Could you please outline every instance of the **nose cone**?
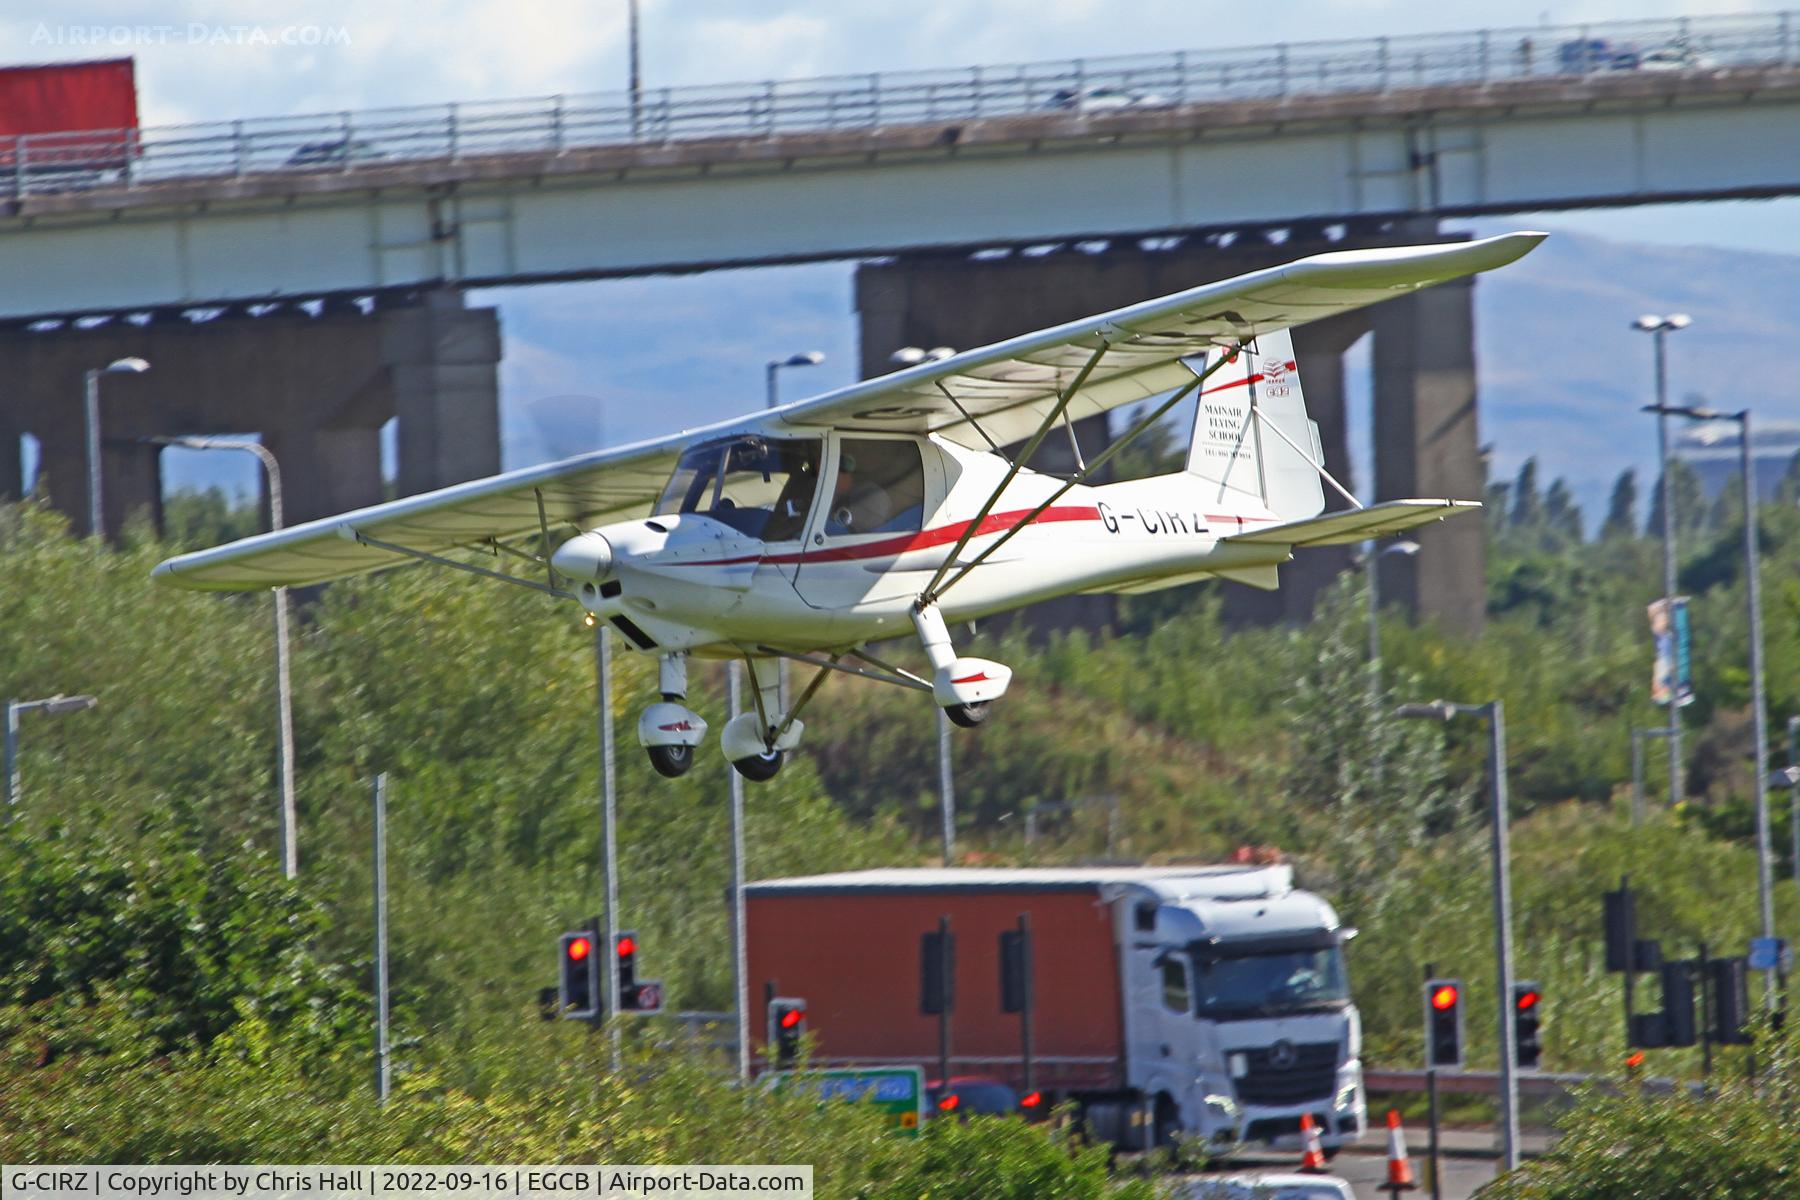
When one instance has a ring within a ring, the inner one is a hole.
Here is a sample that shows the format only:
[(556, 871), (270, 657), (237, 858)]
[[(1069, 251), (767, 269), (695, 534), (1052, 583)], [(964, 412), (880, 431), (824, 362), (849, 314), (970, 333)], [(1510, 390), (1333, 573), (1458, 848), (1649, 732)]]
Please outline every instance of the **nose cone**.
[(614, 562), (613, 548), (604, 536), (588, 531), (564, 543), (552, 555), (551, 564), (559, 574), (575, 580), (596, 581), (603, 579), (610, 571)]

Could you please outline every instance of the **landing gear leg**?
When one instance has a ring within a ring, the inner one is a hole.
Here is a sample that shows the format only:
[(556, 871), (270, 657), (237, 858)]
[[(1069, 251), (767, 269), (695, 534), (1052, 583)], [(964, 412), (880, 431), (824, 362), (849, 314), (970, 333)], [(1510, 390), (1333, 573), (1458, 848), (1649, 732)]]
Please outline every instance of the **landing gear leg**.
[(963, 727), (979, 726), (988, 718), (991, 703), (1006, 692), (1012, 673), (1009, 667), (988, 660), (956, 657), (944, 619), (936, 603), (915, 607), (912, 614), (915, 629), (933, 669), (933, 695), (953, 723)]
[(707, 723), (683, 704), (687, 691), (687, 655), (683, 653), (664, 654), (659, 661), (659, 691), (663, 700), (647, 707), (641, 715), (638, 724), (638, 737), (654, 769), (663, 776), (673, 778), (685, 774), (693, 765), (695, 748), (703, 741), (707, 730)]
[(783, 729), (781, 660), (773, 658), (750, 658), (749, 663), (754, 711), (742, 713), (728, 722), (721, 736), (721, 748), (734, 768), (746, 778), (756, 782), (771, 780), (780, 770), (786, 752), (798, 745), (803, 726), (798, 720), (787, 720)]

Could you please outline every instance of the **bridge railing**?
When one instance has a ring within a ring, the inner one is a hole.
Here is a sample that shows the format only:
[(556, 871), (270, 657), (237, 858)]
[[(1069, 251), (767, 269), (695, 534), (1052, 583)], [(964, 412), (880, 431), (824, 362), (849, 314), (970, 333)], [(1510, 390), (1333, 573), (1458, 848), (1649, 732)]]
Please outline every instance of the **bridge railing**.
[(1781, 13), (1630, 21), (1168, 52), (1047, 62), (661, 89), (383, 109), (133, 129), (47, 133), (0, 138), (0, 197), (274, 173), (353, 172), (400, 163), (456, 160), (514, 153), (555, 153), (618, 145), (648, 145), (939, 124), (1034, 114), (1086, 115), (1224, 101), (1358, 93), (1617, 72), (1712, 71), (1791, 65), (1800, 59), (1800, 14)]

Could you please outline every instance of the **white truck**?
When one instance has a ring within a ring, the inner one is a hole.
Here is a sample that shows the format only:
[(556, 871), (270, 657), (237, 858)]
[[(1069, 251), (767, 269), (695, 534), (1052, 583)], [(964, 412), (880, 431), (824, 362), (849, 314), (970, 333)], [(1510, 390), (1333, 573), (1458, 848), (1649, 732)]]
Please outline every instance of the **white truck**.
[[(748, 961), (752, 1030), (764, 1034), (770, 997), (803, 1001), (818, 1067), (919, 1065), (928, 1077), (991, 1078), (1043, 1095), (1043, 1108), (1066, 1098), (1078, 1104), (1094, 1133), (1128, 1149), (1187, 1135), (1216, 1153), (1252, 1144), (1298, 1147), (1301, 1116), (1312, 1115), (1328, 1153), (1366, 1132), (1358, 1013), (1350, 997), (1342, 945), (1353, 935), (1321, 897), (1293, 888), (1291, 867), (1271, 865), (1133, 868), (875, 870), (758, 882), (748, 886)], [(1003, 1004), (1000, 935), (1017, 929), (1027, 921), (1032, 945), (1031, 1077), (1027, 1080), (1023, 1022)], [(954, 936), (954, 1003), (948, 1020), (921, 1011), (926, 936), (944, 919)]]

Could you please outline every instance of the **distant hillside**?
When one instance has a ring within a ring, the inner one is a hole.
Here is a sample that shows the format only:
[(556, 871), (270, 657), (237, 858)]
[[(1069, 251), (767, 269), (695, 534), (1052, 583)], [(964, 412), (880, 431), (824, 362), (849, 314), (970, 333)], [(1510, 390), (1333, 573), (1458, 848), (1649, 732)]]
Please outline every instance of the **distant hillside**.
[[(1478, 287), (1478, 347), (1483, 440), (1496, 448), (1490, 470), (1495, 478), (1510, 478), (1528, 456), (1538, 457), (1541, 479), (1567, 477), (1592, 522), (1600, 517), (1612, 479), (1626, 467), (1654, 468), (1655, 421), (1637, 409), (1654, 398), (1652, 337), (1629, 327), (1641, 313), (1687, 312), (1693, 327), (1668, 336), (1669, 395), (1676, 401), (1697, 392), (1717, 407), (1752, 408), (1765, 420), (1792, 420), (1800, 410), (1800, 259), (1786, 255), (1615, 242), (1574, 234), (1554, 234), (1538, 250), (1508, 269), (1483, 278)], [(1513, 226), (1501, 220), (1481, 223), (1483, 233)]]

